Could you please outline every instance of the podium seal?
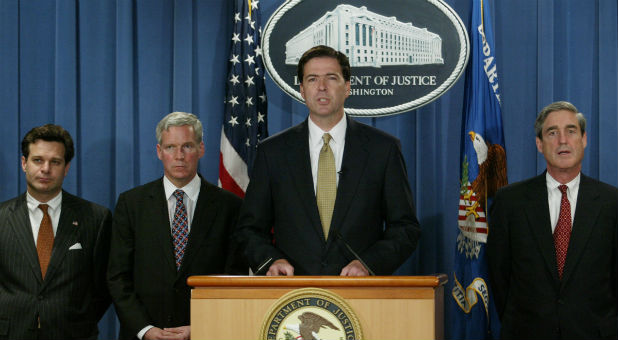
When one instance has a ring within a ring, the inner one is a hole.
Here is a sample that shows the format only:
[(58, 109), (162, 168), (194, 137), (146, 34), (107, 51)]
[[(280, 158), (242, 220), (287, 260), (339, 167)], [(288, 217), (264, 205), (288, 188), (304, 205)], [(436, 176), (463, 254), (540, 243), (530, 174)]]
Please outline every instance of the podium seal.
[(327, 290), (316, 288), (303, 288), (289, 292), (278, 299), (270, 309), (263, 323), (259, 339), (274, 340), (319, 340), (326, 339), (349, 340), (362, 339), (362, 331), (358, 319), (348, 304), (338, 295)]

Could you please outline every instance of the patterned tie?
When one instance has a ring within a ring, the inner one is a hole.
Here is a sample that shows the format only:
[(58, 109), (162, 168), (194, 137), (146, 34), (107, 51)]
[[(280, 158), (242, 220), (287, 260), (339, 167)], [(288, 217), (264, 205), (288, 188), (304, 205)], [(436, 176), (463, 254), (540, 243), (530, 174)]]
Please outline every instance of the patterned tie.
[(181, 264), (188, 239), (188, 221), (186, 208), (183, 201), (184, 196), (184, 192), (178, 189), (173, 194), (176, 199), (176, 203), (174, 217), (172, 223), (172, 233), (174, 244), (174, 250), (177, 270), (179, 270)]
[(336, 192), (337, 188), (336, 183), (336, 173), (334, 155), (329, 145), (331, 138), (330, 134), (326, 133), (323, 136), (323, 146), (320, 152), (318, 163), (317, 188), (316, 199), (325, 239), (328, 239), (328, 235), (336, 197)]
[(37, 239), (37, 250), (42, 276), (44, 280), (45, 277), (50, 260), (54, 241), (54, 237), (51, 219), (48, 213), (48, 204), (40, 204), (38, 207), (43, 211), (43, 217), (41, 221)]
[(570, 239), (571, 229), (571, 207), (567, 195), (567, 185), (560, 185), (558, 188), (562, 194), (561, 203), (558, 222), (553, 235), (555, 244), (557, 265), (560, 280), (562, 278), (563, 270)]

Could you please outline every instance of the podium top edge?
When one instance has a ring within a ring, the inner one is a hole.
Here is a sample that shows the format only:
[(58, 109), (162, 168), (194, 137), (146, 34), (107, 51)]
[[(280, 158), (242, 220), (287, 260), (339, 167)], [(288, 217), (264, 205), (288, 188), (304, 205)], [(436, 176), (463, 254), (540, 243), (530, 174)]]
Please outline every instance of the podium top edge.
[(199, 276), (190, 276), (187, 280), (187, 284), (192, 287), (260, 287), (367, 287), (438, 287), (443, 285), (448, 281), (447, 274), (435, 274), (437, 275), (419, 276), (376, 276), (354, 277), (326, 276), (244, 276), (221, 276), (217, 275)]

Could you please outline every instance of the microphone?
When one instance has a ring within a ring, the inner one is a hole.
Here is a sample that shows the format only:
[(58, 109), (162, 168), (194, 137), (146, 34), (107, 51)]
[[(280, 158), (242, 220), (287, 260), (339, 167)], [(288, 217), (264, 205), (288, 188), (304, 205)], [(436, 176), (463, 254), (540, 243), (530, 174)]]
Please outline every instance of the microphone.
[(371, 276), (375, 276), (375, 274), (371, 269), (362, 259), (351, 247), (346, 241), (339, 231), (340, 230), (335, 230), (335, 235), (338, 239), (342, 241), (342, 242), (348, 250), (355, 258), (357, 260), (365, 267)]
[(262, 274), (260, 273), (273, 259), (271, 256), (270, 258), (269, 258), (261, 264), (258, 267), (256, 271), (255, 273), (254, 271), (254, 275), (258, 275)]
[(343, 175), (345, 171), (345, 170), (346, 169), (342, 168), (336, 173), (340, 176), (344, 176)]

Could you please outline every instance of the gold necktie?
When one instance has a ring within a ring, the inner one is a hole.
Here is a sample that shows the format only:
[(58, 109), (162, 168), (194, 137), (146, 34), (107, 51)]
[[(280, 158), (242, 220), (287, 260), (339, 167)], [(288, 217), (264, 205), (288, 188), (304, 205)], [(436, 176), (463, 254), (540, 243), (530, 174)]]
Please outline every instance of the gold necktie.
[(43, 279), (45, 278), (46, 273), (50, 260), (54, 241), (54, 237), (51, 219), (48, 213), (48, 204), (40, 204), (39, 207), (43, 212), (43, 217), (41, 221), (37, 239), (37, 251), (41, 270)]
[(336, 173), (334, 155), (329, 145), (331, 138), (330, 134), (326, 133), (322, 137), (324, 143), (319, 156), (318, 164), (317, 189), (316, 198), (321, 221), (325, 239), (328, 239), (328, 235), (335, 203), (337, 187), (336, 182)]

